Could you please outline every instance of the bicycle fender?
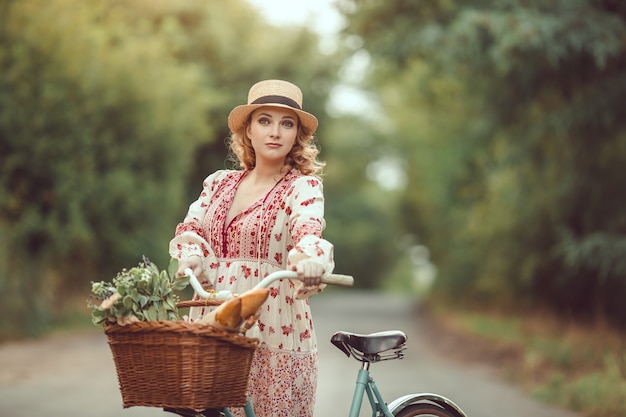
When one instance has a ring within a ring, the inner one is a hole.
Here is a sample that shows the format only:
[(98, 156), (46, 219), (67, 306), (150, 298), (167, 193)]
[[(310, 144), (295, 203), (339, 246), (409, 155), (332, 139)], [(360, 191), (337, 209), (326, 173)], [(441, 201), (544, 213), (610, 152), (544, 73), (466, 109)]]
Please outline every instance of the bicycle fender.
[(394, 415), (406, 406), (414, 404), (427, 403), (434, 403), (461, 417), (467, 417), (465, 413), (452, 401), (447, 398), (437, 394), (427, 393), (421, 393), (417, 394), (409, 394), (398, 398), (391, 402), (388, 406), (389, 411)]

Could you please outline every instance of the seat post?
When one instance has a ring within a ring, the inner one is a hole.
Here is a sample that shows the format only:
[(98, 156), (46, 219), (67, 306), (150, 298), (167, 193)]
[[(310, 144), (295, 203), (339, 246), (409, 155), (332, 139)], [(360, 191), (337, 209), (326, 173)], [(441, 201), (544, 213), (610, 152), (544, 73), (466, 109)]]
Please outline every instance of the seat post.
[(350, 410), (349, 417), (358, 417), (359, 415), (362, 402), (365, 390), (365, 388), (369, 382), (369, 371), (365, 368), (370, 366), (368, 362), (364, 362), (362, 368), (358, 372), (355, 389), (353, 396)]
[(362, 369), (366, 371), (369, 371), (370, 366), (370, 362), (368, 361), (363, 361), (362, 364)]

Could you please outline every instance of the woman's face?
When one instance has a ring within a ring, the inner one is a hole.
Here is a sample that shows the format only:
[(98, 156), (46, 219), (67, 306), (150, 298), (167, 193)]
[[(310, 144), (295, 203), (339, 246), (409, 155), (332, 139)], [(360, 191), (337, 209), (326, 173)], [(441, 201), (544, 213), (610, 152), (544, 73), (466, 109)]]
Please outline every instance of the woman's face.
[(296, 113), (292, 110), (274, 107), (261, 107), (253, 112), (251, 116), (251, 121), (246, 131), (247, 134), (250, 139), (256, 155), (256, 164), (263, 163), (278, 163), (282, 164), (294, 145), (297, 136), (299, 120)]

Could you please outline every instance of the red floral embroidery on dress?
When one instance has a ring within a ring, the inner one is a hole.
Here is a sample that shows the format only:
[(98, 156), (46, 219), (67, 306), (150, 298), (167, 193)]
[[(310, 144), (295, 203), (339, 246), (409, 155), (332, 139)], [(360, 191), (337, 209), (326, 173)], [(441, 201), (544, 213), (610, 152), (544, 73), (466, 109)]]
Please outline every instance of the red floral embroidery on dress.
[(284, 335), (291, 335), (289, 334), (293, 333), (294, 329), (292, 324), (288, 324), (290, 325), (282, 325), (281, 327), (283, 336)]
[(300, 203), (301, 206), (305, 206), (305, 207), (310, 205), (314, 203), (315, 202), (315, 198), (312, 198), (305, 200)]
[(244, 265), (240, 268), (242, 268), (242, 272), (245, 279), (248, 279), (251, 274), (251, 268)]
[(319, 180), (315, 179), (308, 179), (307, 182), (310, 186), (314, 187), (318, 186), (319, 182)]
[(203, 229), (199, 226), (195, 224), (191, 223), (179, 223), (176, 228), (175, 234), (176, 236), (180, 235), (185, 232), (191, 232), (196, 234), (202, 238), (205, 239), (205, 237)]
[(311, 337), (311, 335), (308, 329), (303, 332), (300, 333), (299, 338), (300, 336), (300, 341), (302, 341)]
[[(277, 350), (260, 347), (255, 353), (251, 369), (251, 380), (256, 382), (249, 385), (248, 390), (254, 404), (256, 415), (264, 417), (310, 417), (314, 416), (315, 396), (315, 389), (317, 377), (317, 353), (293, 355)], [(245, 415), (242, 408), (230, 408), (234, 416), (241, 417)], [(299, 381), (297, 388), (289, 383), (295, 378)], [(284, 345), (280, 345), (278, 349), (284, 349)], [(272, 397), (272, 401), (266, 400)]]
[(270, 288), (270, 295), (271, 297), (276, 298), (279, 294), (279, 289), (277, 288)]
[(274, 258), (274, 260), (280, 264), (282, 264), (282, 261), (283, 257), (282, 253), (275, 253)]
[(315, 222), (316, 223), (306, 223), (299, 225), (297, 229), (291, 231), (293, 242), (299, 242), (304, 236), (311, 235), (321, 237), (322, 232), (322, 228), (319, 223)]
[(293, 305), (294, 301), (294, 298), (290, 296), (286, 296), (285, 298), (285, 302), (289, 305)]

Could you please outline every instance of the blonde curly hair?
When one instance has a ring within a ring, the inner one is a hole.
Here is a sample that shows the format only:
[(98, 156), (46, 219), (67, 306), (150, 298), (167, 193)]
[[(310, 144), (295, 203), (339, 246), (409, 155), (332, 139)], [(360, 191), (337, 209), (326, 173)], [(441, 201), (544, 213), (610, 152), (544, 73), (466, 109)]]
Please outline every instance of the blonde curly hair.
[[(306, 128), (299, 121), (298, 130), (295, 142), (293, 147), (286, 157), (285, 164), (300, 171), (304, 175), (311, 175), (320, 176), (322, 170), (326, 164), (324, 162), (317, 160), (319, 152), (313, 132)], [(238, 168), (250, 170), (254, 168), (256, 164), (256, 155), (250, 139), (245, 133), (251, 122), (250, 116), (248, 119), (237, 132), (232, 132), (227, 141), (229, 148), (229, 158)]]

